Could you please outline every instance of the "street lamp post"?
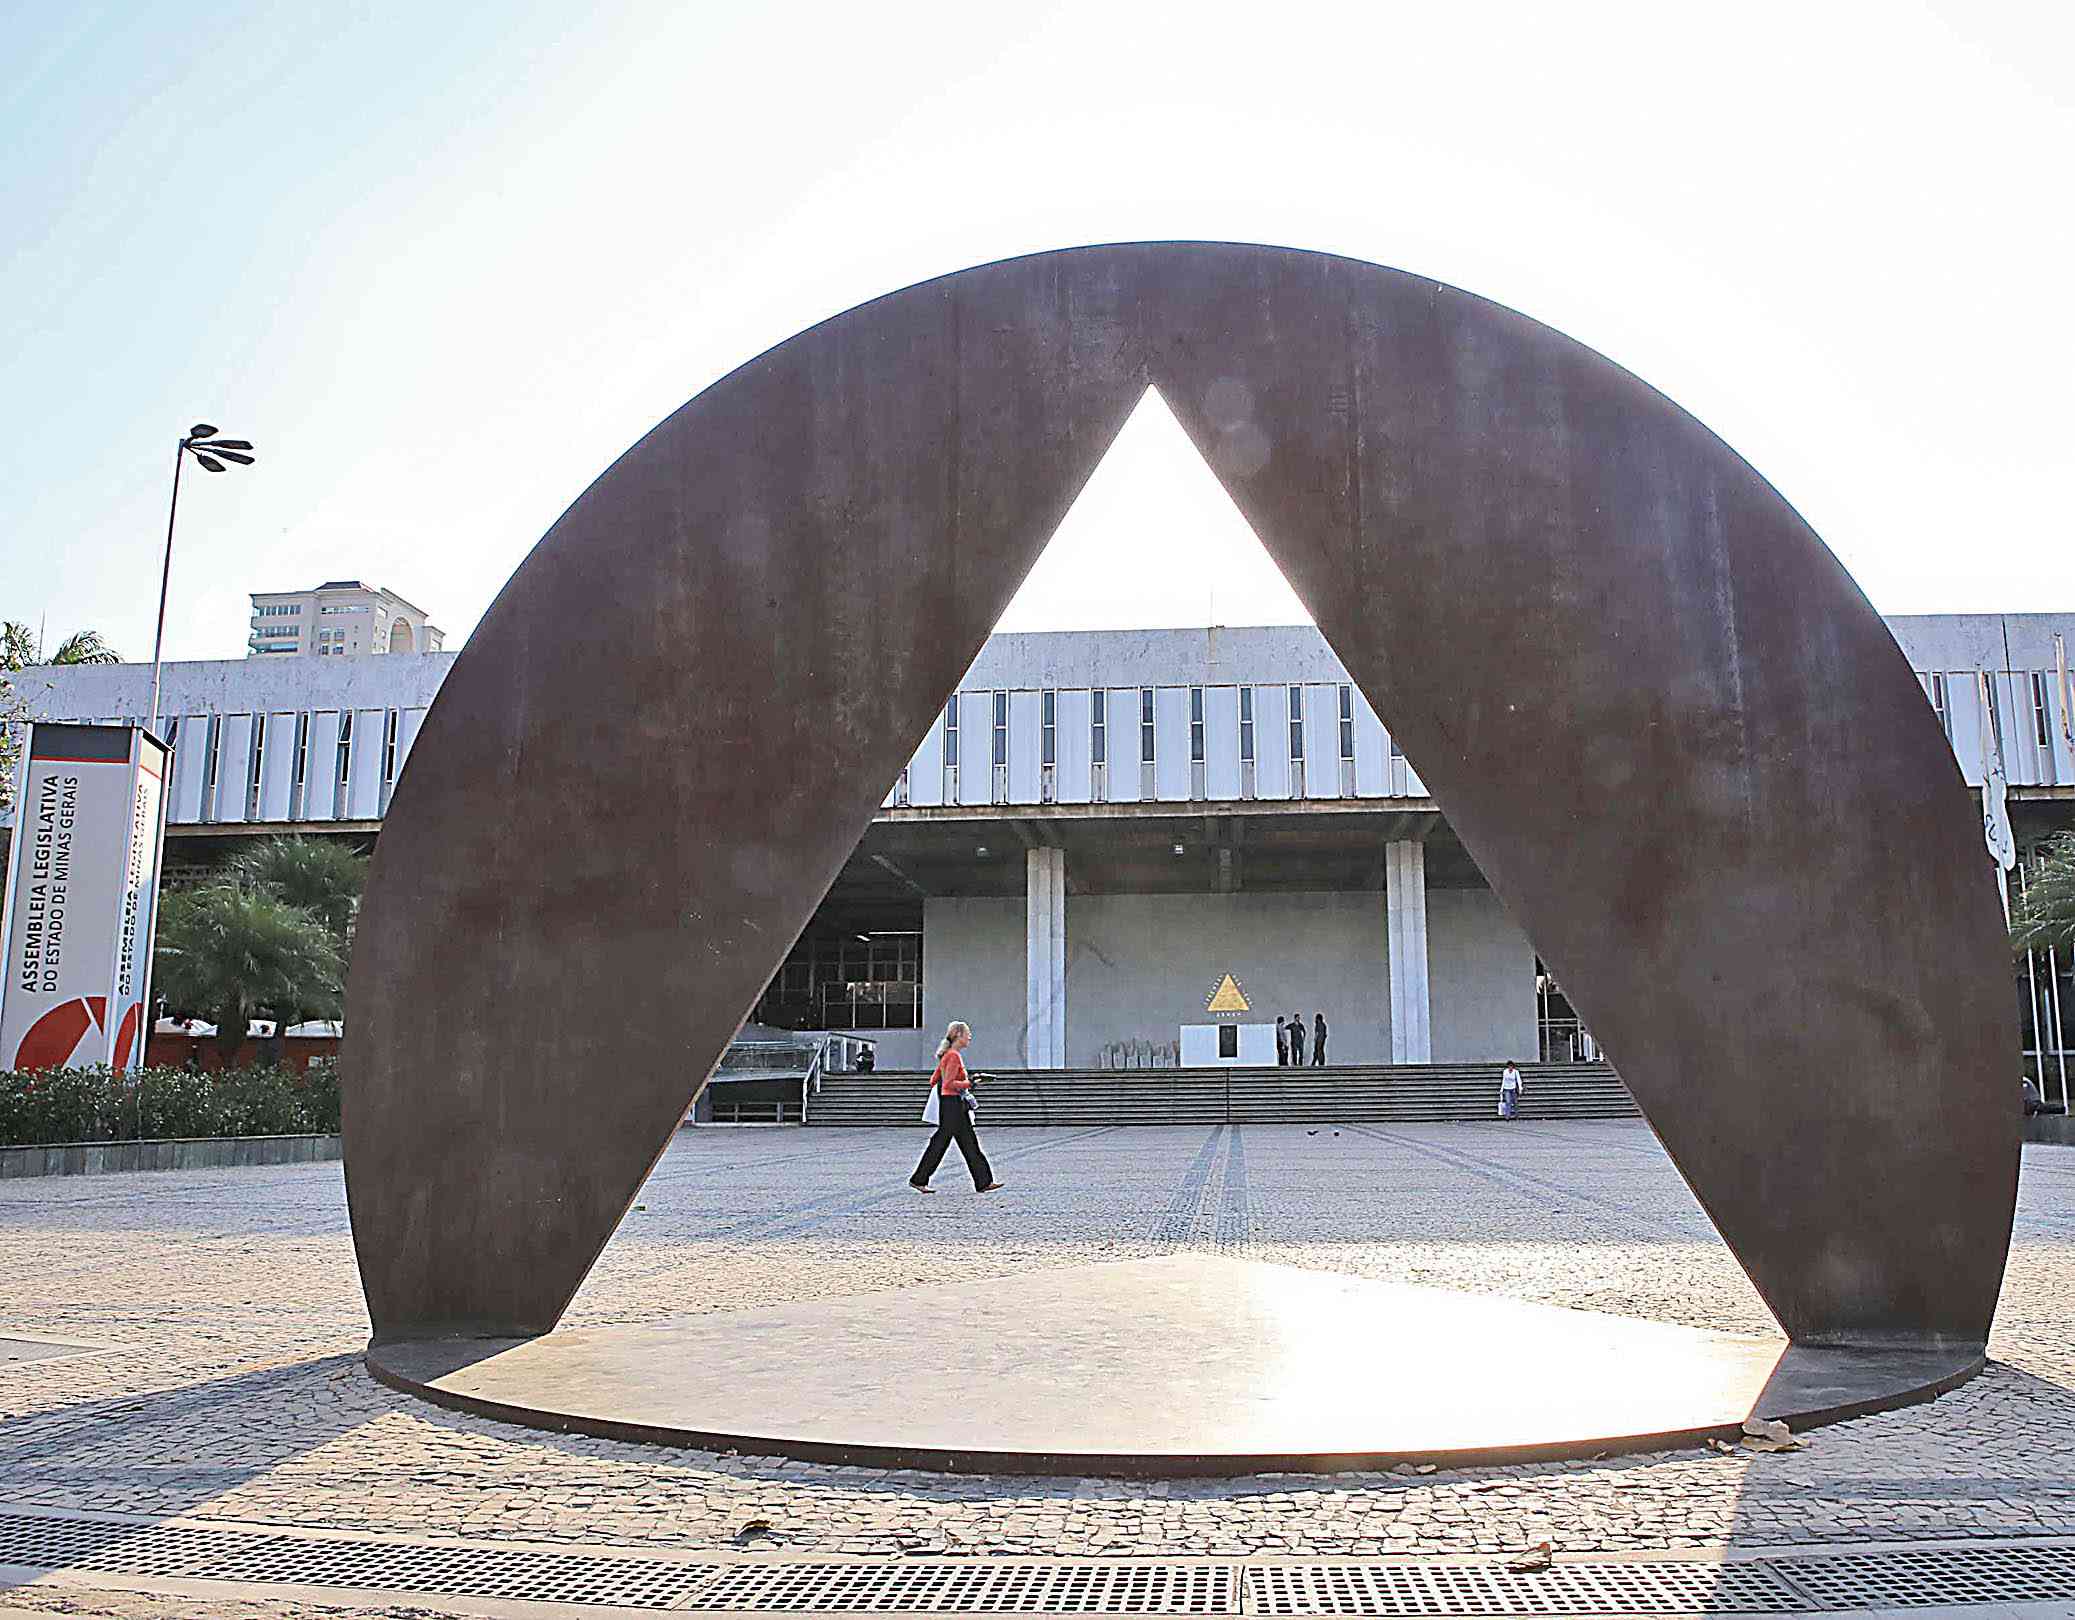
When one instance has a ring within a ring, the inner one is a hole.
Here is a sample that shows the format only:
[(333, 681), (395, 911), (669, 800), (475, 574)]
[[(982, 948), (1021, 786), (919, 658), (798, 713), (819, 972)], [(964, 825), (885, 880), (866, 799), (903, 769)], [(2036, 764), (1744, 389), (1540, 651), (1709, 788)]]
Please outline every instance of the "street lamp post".
[(185, 457), (190, 453), (207, 472), (223, 473), (225, 461), (246, 465), (255, 463), (250, 441), (216, 438), (219, 431), (213, 424), (197, 423), (178, 441), (154, 647), (151, 706), (147, 729), (155, 737), (158, 726), (163, 638), (170, 578), (170, 566), (181, 470)]

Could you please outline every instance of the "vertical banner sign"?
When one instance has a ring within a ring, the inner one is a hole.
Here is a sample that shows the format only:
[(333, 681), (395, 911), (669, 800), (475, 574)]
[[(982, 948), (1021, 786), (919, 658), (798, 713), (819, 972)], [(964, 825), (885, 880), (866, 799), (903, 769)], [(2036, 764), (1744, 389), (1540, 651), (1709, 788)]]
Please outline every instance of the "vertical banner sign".
[(118, 1016), (111, 1020), (116, 1031), (110, 1061), (116, 1070), (143, 1064), (151, 1030), (150, 987), (166, 805), (166, 778), (171, 755), (160, 741), (141, 728), (127, 728), (130, 733), (130, 825), (124, 860), (124, 891), (116, 947), (113, 981)]
[(146, 1012), (164, 820), (165, 746), (137, 727), (34, 723), (31, 727), (18, 786), (4, 919), (6, 979), (0, 986), (0, 1068), (22, 1069), (103, 1064), (121, 1068), (141, 1059), (150, 1028)]

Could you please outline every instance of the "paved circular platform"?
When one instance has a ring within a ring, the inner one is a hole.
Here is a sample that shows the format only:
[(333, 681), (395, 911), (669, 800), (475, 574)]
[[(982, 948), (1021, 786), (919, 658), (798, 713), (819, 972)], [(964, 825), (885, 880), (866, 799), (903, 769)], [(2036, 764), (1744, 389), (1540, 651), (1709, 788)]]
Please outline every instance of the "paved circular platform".
[(1813, 1347), (1200, 1253), (1190, 1253), (622, 1326), (564, 1329), (535, 1340), (433, 1340), (372, 1345), (367, 1364), (384, 1381), (443, 1405), (532, 1426), (702, 1449), (939, 1471), (1151, 1477), (1371, 1469), (1405, 1463), (1463, 1466), (1655, 1449), (1736, 1435), (1753, 1415), (1807, 1427), (1925, 1399), (1968, 1378), (1984, 1364), (1979, 1349), (1879, 1350)]

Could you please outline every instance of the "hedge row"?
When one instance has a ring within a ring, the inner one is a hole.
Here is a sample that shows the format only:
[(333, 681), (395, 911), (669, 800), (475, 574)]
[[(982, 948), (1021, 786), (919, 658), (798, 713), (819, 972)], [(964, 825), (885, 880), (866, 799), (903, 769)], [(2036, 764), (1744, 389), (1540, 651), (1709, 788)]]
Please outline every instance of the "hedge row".
[(334, 1061), (318, 1060), (302, 1073), (280, 1068), (242, 1069), (209, 1074), (164, 1067), (118, 1072), (103, 1067), (0, 1072), (0, 1146), (91, 1141), (336, 1133), (340, 1122), (340, 1098)]

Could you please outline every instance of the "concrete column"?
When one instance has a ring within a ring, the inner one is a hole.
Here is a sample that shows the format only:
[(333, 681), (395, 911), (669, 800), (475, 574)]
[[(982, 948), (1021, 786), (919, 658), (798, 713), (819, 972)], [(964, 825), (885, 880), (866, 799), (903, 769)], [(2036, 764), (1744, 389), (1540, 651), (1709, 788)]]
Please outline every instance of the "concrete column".
[(1065, 924), (1066, 902), (1064, 850), (1045, 846), (1026, 851), (1026, 1027), (1023, 1058), (1027, 1067), (1056, 1069), (1065, 1067)]
[(1391, 1051), (1393, 1064), (1422, 1064), (1432, 1062), (1426, 892), (1423, 844), (1415, 840), (1387, 843), (1385, 864), (1389, 978), (1391, 999)]

